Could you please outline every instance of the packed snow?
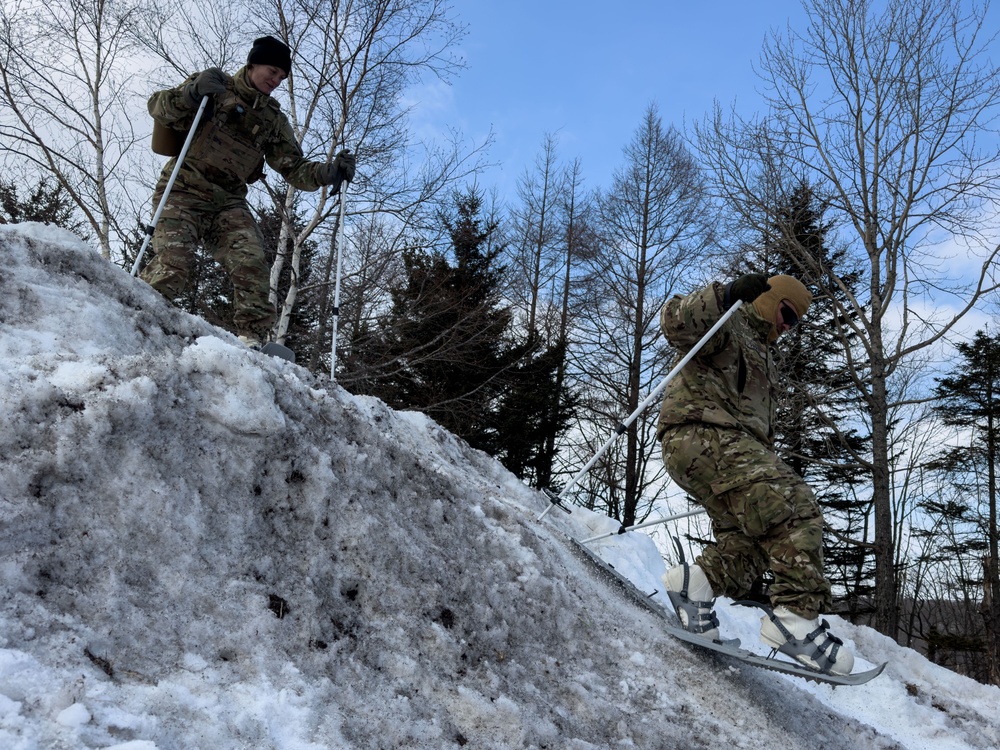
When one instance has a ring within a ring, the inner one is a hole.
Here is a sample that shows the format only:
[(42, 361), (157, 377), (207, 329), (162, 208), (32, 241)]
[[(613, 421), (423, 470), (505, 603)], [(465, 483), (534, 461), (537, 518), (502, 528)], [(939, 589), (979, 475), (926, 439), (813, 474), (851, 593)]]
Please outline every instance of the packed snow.
[[(858, 655), (858, 669), (888, 661), (884, 674), (864, 686), (834, 688), (745, 666), (671, 639), (654, 616), (609, 585), (567, 542), (617, 530), (617, 522), (580, 509), (540, 516), (548, 500), (419, 413), (395, 412), (374, 398), (357, 397), (296, 365), (243, 349), (232, 336), (176, 309), (67, 232), (35, 223), (0, 227), (0, 586), (0, 748), (7, 750), (98, 748), (133, 750), (548, 748), (826, 748), (986, 749), (1000, 747), (1000, 689), (963, 678), (874, 632), (831, 617), (832, 627)], [(650, 537), (634, 531), (592, 542), (593, 548), (644, 592), (660, 591), (664, 560)], [(719, 602), (723, 633), (757, 649), (759, 613)]]

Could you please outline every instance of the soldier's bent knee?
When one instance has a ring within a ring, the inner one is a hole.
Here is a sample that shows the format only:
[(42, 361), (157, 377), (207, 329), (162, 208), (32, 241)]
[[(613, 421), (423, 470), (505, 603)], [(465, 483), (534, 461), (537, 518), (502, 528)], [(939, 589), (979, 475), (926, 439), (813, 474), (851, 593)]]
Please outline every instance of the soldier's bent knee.
[(732, 514), (737, 520), (744, 534), (753, 538), (770, 536), (773, 530), (788, 522), (794, 514), (794, 503), (785, 493), (765, 482), (757, 482), (729, 491), (726, 500)]

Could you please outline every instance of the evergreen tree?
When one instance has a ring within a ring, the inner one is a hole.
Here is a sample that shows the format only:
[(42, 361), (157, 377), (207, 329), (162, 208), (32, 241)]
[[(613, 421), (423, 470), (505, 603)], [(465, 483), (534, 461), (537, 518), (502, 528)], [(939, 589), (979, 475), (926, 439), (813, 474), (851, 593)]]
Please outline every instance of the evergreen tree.
[(0, 224), (12, 224), (26, 222), (36, 222), (49, 224), (67, 229), (83, 237), (83, 223), (74, 219), (74, 204), (61, 185), (57, 183), (53, 185), (47, 180), (43, 180), (36, 184), (27, 196), (19, 196), (16, 184), (12, 181), (0, 178)]
[[(226, 269), (212, 256), (211, 249), (200, 244), (194, 248), (187, 285), (174, 302), (176, 306), (230, 332), (237, 332), (233, 320), (233, 287)], [(304, 293), (305, 300), (294, 309), (285, 344), (295, 351), (300, 361), (306, 361), (312, 341), (309, 335), (316, 325), (315, 294)], [(276, 256), (281, 226), (281, 213), (273, 207), (257, 209), (255, 218), (260, 235), (266, 263), (272, 265)], [(316, 243), (308, 241), (303, 244), (300, 272), (300, 287), (308, 285), (316, 252)], [(283, 299), (288, 283), (288, 270), (280, 279), (279, 299)], [(126, 251), (127, 268), (132, 264)], [(152, 257), (147, 252), (146, 263)]]
[[(826, 513), (839, 521), (839, 534), (826, 534), (824, 548), (826, 571), (834, 585), (835, 596), (846, 604), (852, 617), (870, 612), (870, 596), (874, 587), (874, 560), (869, 546), (862, 543), (869, 516), (870, 499), (857, 497), (855, 490), (864, 483), (854, 457), (866, 449), (869, 439), (850, 426), (860, 407), (846, 367), (842, 340), (835, 334), (834, 318), (838, 313), (830, 294), (845, 296), (844, 291), (817, 289), (816, 282), (800, 269), (807, 267), (834, 268), (851, 294), (860, 282), (860, 272), (845, 267), (845, 252), (831, 250), (825, 238), (831, 226), (823, 223), (822, 208), (810, 185), (800, 184), (792, 193), (788, 205), (780, 209), (776, 220), (778, 260), (776, 271), (802, 277), (816, 294), (805, 322), (781, 338), (778, 344), (780, 381), (776, 442), (783, 458), (813, 486)], [(810, 259), (808, 264), (802, 264), (803, 256)]]
[(789, 192), (785, 203), (773, 207), (774, 215), (759, 250), (745, 257), (749, 270), (794, 276), (810, 287), (815, 297), (803, 322), (781, 337), (775, 347), (778, 377), (774, 443), (780, 456), (812, 486), (830, 521), (837, 520), (837, 533), (825, 535), (825, 569), (834, 586), (836, 598), (844, 602), (853, 617), (871, 610), (866, 603), (873, 588), (874, 563), (869, 546), (853, 541), (866, 532), (870, 501), (857, 497), (854, 489), (863, 483), (855, 457), (867, 446), (867, 438), (854, 427), (858, 406), (846, 367), (842, 341), (835, 333), (833, 294), (845, 295), (843, 291), (818, 288), (818, 281), (806, 269), (816, 268), (835, 269), (850, 293), (861, 278), (856, 271), (845, 267), (845, 253), (830, 249), (826, 238), (831, 226), (823, 221), (823, 206), (810, 185), (800, 183)]
[(1000, 337), (991, 337), (979, 330), (971, 342), (957, 344), (960, 359), (951, 374), (939, 380), (934, 393), (938, 400), (934, 408), (946, 425), (957, 427), (968, 438), (965, 444), (948, 447), (940, 453), (934, 467), (947, 473), (955, 484), (962, 502), (933, 505), (925, 502), (924, 510), (935, 515), (946, 515), (963, 522), (968, 531), (963, 540), (955, 540), (949, 550), (950, 554), (983, 559), (983, 578), (975, 583), (983, 588), (980, 610), (985, 628), (989, 681), (1000, 686), (1000, 572), (997, 567), (1000, 550), (1000, 529), (998, 525), (998, 489), (997, 466), (1000, 459)]
[(575, 393), (563, 387), (559, 375), (565, 359), (565, 344), (561, 342), (532, 353), (530, 343), (511, 353), (516, 363), (505, 376), (506, 388), (497, 412), (498, 454), (505, 467), (521, 479), (527, 479), (533, 487), (550, 487), (555, 452), (551, 449), (569, 426), (579, 399)]
[(201, 317), (208, 322), (236, 334), (236, 329), (233, 319), (233, 286), (228, 275), (220, 263), (216, 262), (204, 246), (199, 244), (194, 250), (187, 285), (180, 295), (173, 301), (176, 306), (190, 313)]
[(511, 315), (500, 303), (500, 286), (503, 270), (495, 263), (503, 248), (490, 246), (499, 222), (481, 217), (483, 197), (475, 188), (456, 194), (452, 211), (439, 217), (450, 240), (451, 260), (444, 252), (414, 248), (404, 251), (404, 281), (392, 290), (392, 310), (382, 319), (380, 337), (359, 357), (380, 362), (377, 366), (362, 361), (359, 365), (379, 374), (367, 381), (366, 389), (394, 407), (421, 410), (477, 448), (496, 454), (500, 448), (496, 415), (515, 356), (506, 338)]

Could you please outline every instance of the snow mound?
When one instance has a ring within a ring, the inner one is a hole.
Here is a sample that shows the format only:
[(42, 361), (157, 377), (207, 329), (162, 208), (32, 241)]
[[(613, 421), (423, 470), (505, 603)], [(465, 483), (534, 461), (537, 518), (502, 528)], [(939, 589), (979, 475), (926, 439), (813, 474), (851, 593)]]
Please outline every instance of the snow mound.
[[(862, 688), (834, 690), (731, 664), (682, 645), (663, 634), (655, 617), (624, 599), (573, 554), (566, 540), (615, 529), (616, 523), (579, 509), (535, 520), (548, 502), (486, 457), (418, 413), (395, 412), (376, 399), (356, 397), (290, 363), (242, 349), (232, 336), (175, 309), (71, 235), (42, 225), (0, 226), (0, 578), (0, 748), (112, 748), (116, 750), (392, 748), (646, 748), (657, 747), (992, 748), (1000, 744), (1000, 692), (949, 673), (865, 629), (835, 623), (867, 661), (891, 661), (885, 674)], [(649, 537), (628, 533), (593, 545), (643, 590), (657, 590), (664, 564)], [(754, 617), (721, 607), (725, 627), (751, 642)]]

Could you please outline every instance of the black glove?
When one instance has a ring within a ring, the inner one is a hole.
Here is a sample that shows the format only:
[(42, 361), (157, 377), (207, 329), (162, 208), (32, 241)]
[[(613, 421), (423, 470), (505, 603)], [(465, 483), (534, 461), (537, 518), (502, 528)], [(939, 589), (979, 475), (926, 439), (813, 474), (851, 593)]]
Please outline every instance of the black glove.
[(729, 284), (725, 290), (724, 303), (727, 308), (733, 305), (737, 300), (741, 300), (745, 303), (751, 303), (762, 294), (770, 289), (766, 274), (752, 273), (741, 276)]
[(209, 68), (201, 73), (183, 88), (184, 94), (192, 107), (197, 107), (203, 97), (226, 92), (226, 74), (219, 68)]
[(335, 190), (343, 181), (351, 182), (355, 176), (356, 166), (356, 157), (346, 149), (337, 154), (337, 155), (332, 163), (323, 165), (321, 169), (320, 176), (323, 184), (335, 186)]

